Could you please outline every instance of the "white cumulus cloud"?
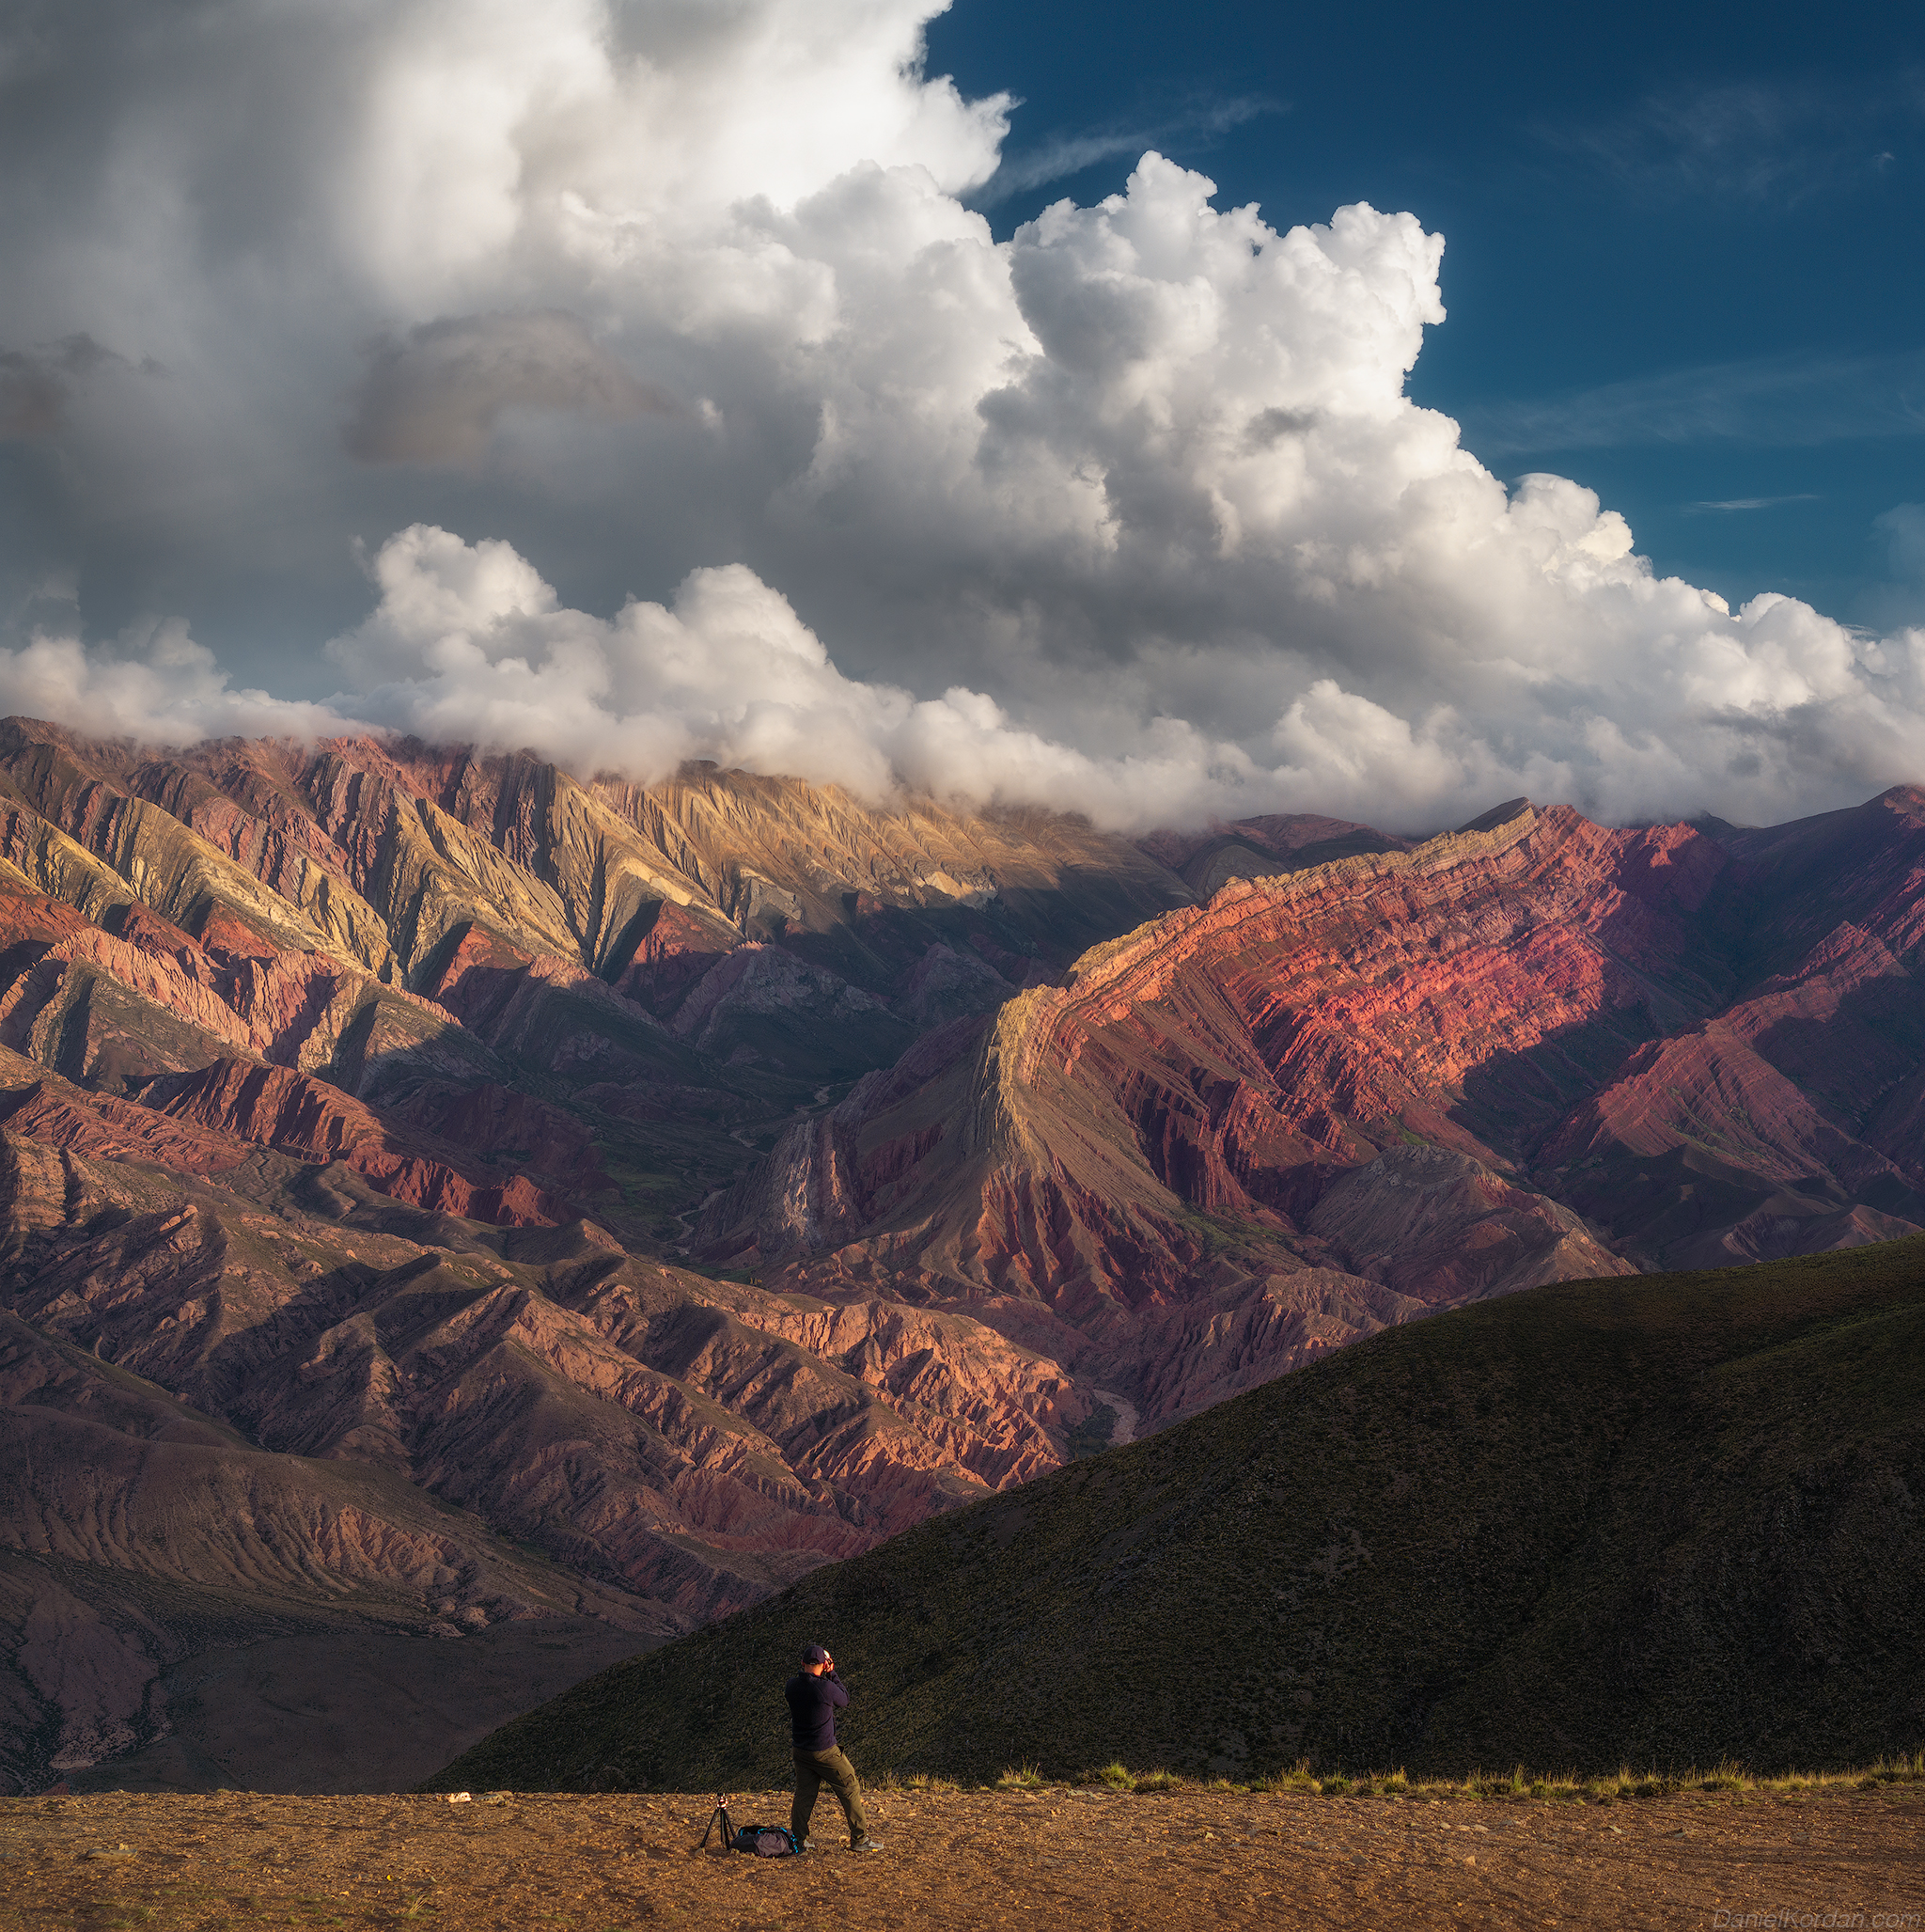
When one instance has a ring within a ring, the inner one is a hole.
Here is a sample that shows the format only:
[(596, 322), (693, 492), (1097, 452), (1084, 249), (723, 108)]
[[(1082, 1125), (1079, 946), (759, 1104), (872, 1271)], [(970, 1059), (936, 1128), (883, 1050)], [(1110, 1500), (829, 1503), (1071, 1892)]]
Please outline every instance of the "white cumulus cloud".
[[(1097, 206), (1060, 202), (1001, 244), (963, 199), (994, 177), (1009, 103), (969, 101), (920, 65), (930, 1), (403, 0), (381, 9), (237, 0), (214, 23), (117, 0), (76, 0), (0, 51), (0, 164), (41, 188), (0, 206), (0, 354), (37, 481), (35, 516), (0, 543), (0, 584), (76, 577), (91, 621), (168, 642), (87, 651), (77, 627), (9, 639), (0, 686), (8, 706), (174, 737), (346, 718), (540, 750), (580, 768), (654, 776), (695, 755), (883, 792), (894, 785), (1083, 809), (1114, 825), (1305, 808), (1426, 827), (1523, 791), (1616, 819), (1696, 810), (1775, 820), (1925, 776), (1925, 635), (1901, 625), (1874, 637), (1775, 594), (1741, 606), (1651, 570), (1623, 518), (1569, 479), (1500, 479), (1404, 386), (1440, 305), (1441, 239), (1416, 215), (1354, 205), (1294, 225), (1218, 202), (1207, 179), (1152, 151)], [(186, 614), (217, 658), (144, 612)], [(374, 609), (351, 559), (371, 545)]]
[[(562, 606), (552, 588), (504, 542), (471, 544), (440, 528), (416, 525), (387, 542), (373, 565), (381, 602), (366, 621), (326, 648), (356, 687), (329, 713), (435, 739), (512, 750), (530, 744), (583, 773), (615, 772), (648, 781), (666, 777), (690, 758), (840, 785), (879, 802), (906, 786), (948, 796), (1031, 801), (1095, 810), (1112, 824), (1132, 820), (1131, 787), (1148, 779), (1161, 797), (1191, 781), (1200, 747), (1182, 732), (1162, 755), (1100, 762), (1012, 726), (991, 698), (958, 686), (928, 700), (897, 686), (845, 678), (786, 599), (741, 564), (695, 570), (678, 589), (671, 605), (634, 600), (609, 620)], [(1230, 794), (1221, 791), (1184, 804), (1191, 810)], [(1246, 770), (1232, 746), (1217, 755)]]
[(321, 704), (279, 699), (260, 689), (236, 689), (211, 652), (195, 642), (178, 619), (122, 640), (118, 652), (87, 648), (72, 632), (42, 631), (17, 649), (0, 647), (0, 713), (55, 720), (95, 735), (179, 745), (219, 735), (276, 735), (309, 738), (353, 729), (353, 719)]

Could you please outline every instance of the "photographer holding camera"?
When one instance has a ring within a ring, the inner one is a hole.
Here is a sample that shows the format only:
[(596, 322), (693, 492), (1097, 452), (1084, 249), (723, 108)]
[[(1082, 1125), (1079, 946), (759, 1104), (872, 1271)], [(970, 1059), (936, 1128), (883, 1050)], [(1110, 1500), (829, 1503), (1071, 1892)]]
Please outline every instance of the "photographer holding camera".
[(803, 1645), (803, 1670), (785, 1683), (785, 1695), (790, 1710), (796, 1777), (790, 1829), (798, 1844), (806, 1846), (809, 1821), (821, 1785), (826, 1783), (837, 1797), (847, 1821), (852, 1850), (875, 1852), (883, 1847), (868, 1834), (857, 1777), (852, 1765), (837, 1745), (835, 1727), (837, 1711), (849, 1704), (849, 1691), (837, 1674), (830, 1652), (816, 1643)]

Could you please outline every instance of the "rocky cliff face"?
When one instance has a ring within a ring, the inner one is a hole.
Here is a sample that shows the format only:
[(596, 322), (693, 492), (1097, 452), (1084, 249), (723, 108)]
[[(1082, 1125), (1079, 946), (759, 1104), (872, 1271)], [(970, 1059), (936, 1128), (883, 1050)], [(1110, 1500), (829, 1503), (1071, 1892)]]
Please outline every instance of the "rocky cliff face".
[(660, 787), (581, 783), (534, 761), (398, 743), (221, 744), (163, 758), (17, 719), (0, 724), (0, 1296), (12, 1457), (0, 1480), (0, 1695), (28, 1741), (0, 1773), (23, 1785), (127, 1750), (196, 1763), (157, 1689), (210, 1643), (309, 1630), (485, 1633), (543, 1618), (646, 1639), (721, 1613), (943, 1509), (1234, 1393), (1391, 1323), (1539, 1281), (1867, 1241), (1925, 1220), (1925, 1018), (1913, 975), (1925, 925), (1925, 812), (1916, 793), (1773, 833), (1682, 826), (1618, 833), (1521, 805), (1425, 845), (1329, 819), (1272, 819), (1129, 843), (1049, 816), (873, 808), (801, 784), (696, 768)]

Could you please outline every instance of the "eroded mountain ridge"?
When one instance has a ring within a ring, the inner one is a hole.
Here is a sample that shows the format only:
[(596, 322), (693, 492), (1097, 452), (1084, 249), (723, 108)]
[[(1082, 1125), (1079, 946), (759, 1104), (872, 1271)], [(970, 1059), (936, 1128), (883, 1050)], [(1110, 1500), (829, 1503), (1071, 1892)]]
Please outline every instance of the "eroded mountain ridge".
[[(1712, 825), (1618, 832), (1521, 806), (1425, 845), (1328, 819), (1266, 820), (1132, 843), (1049, 815), (875, 808), (802, 784), (698, 768), (656, 788), (577, 781), (540, 762), (390, 743), (224, 743), (163, 757), (15, 719), (0, 727), (0, 1191), (6, 1198), (6, 1594), (16, 1783), (103, 1759), (191, 1783), (165, 1691), (182, 1659), (246, 1629), (500, 1632), (541, 1617), (646, 1637), (714, 1616), (942, 1509), (1209, 1404), (1388, 1323), (1533, 1282), (1874, 1240), (1925, 1220), (1917, 1157), (1925, 1029), (1915, 979), (1925, 822), (1917, 792), (1764, 834)], [(194, 1499), (214, 1463), (255, 1500), (215, 1521)], [(74, 1696), (80, 1656), (117, 1660)]]

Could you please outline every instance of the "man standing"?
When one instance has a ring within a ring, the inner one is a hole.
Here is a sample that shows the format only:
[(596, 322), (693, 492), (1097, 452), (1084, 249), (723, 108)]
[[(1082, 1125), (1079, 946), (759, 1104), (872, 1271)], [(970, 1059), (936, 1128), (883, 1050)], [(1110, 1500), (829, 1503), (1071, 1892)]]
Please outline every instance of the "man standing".
[(784, 1692), (790, 1710), (796, 1778), (790, 1830), (799, 1844), (806, 1844), (810, 1817), (821, 1785), (826, 1783), (838, 1799), (848, 1826), (852, 1850), (879, 1851), (882, 1846), (869, 1837), (855, 1771), (836, 1742), (835, 1713), (849, 1703), (849, 1692), (836, 1673), (833, 1657), (824, 1647), (811, 1643), (803, 1645), (803, 1671), (788, 1680)]

